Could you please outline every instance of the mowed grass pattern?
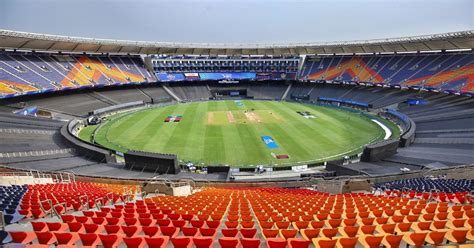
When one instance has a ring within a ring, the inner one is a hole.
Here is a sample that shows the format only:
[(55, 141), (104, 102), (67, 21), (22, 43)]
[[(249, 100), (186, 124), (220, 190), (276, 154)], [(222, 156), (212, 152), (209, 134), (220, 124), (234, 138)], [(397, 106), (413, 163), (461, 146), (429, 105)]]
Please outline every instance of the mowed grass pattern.
[[(361, 151), (362, 146), (376, 140), (383, 139), (384, 133), (383, 129), (366, 117), (359, 114), (334, 108), (287, 102), (243, 100), (243, 106), (239, 106), (233, 101), (214, 101), (187, 103), (148, 109), (125, 115), (116, 118), (101, 127), (96, 133), (96, 142), (110, 148), (122, 151), (129, 149), (153, 152), (178, 154), (180, 160), (209, 164), (226, 164), (244, 166), (260, 164), (269, 164), (280, 165), (288, 163), (315, 161), (324, 161), (329, 159), (339, 158), (346, 153), (354, 154)], [(264, 135), (272, 137), (279, 147), (275, 149), (269, 149), (261, 139)], [(180, 123), (165, 123), (164, 119), (168, 116), (180, 116), (184, 116)], [(316, 119), (305, 119), (296, 111), (310, 111)], [(289, 155), (289, 159), (275, 159), (272, 153), (276, 155)], [(255, 109), (250, 113), (245, 114), (245, 110)]]

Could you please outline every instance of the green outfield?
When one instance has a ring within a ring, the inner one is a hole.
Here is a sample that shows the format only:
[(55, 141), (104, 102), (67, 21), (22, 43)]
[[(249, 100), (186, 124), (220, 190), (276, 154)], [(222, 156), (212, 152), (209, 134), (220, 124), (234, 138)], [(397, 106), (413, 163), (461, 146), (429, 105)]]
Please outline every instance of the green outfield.
[[(213, 101), (189, 103), (150, 108), (136, 112), (117, 115), (98, 127), (92, 126), (84, 128), (79, 134), (82, 139), (90, 141), (95, 133), (95, 142), (109, 148), (124, 152), (129, 149), (153, 152), (178, 154), (180, 160), (211, 165), (226, 164), (237, 166), (249, 166), (259, 164), (267, 164), (278, 165), (324, 161), (361, 152), (363, 145), (385, 138), (385, 130), (374, 122), (368, 117), (357, 112), (344, 110), (337, 108), (287, 102), (242, 100), (240, 106), (236, 101)], [(392, 137), (398, 137), (400, 132), (397, 126), (383, 119), (377, 119), (392, 131)], [(168, 116), (182, 116), (181, 122), (164, 122)], [(309, 119), (296, 112), (307, 112), (316, 118)], [(289, 158), (277, 159), (276, 155), (287, 155)], [(271, 140), (266, 139), (268, 145), (263, 141), (262, 136), (269, 136)]]

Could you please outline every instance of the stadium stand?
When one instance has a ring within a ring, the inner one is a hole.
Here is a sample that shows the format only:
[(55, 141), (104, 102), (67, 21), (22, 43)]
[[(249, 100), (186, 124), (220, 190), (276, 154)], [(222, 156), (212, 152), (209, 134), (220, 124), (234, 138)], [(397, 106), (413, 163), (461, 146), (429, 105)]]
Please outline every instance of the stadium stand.
[[(461, 203), (438, 201), (433, 198), (424, 199), (423, 194), (416, 193), (404, 195), (376, 195), (368, 193), (332, 194), (305, 189), (266, 188), (256, 189), (228, 189), (206, 188), (187, 197), (155, 196), (123, 202), (118, 194), (106, 199), (111, 199), (112, 207), (108, 204), (92, 207), (95, 202), (88, 200), (90, 209), (80, 202), (71, 203), (71, 210), (76, 214), (66, 213), (66, 209), (58, 210), (60, 218), (51, 220), (44, 218), (32, 221), (20, 231), (17, 225), (7, 226), (9, 244), (58, 245), (69, 245), (116, 247), (192, 247), (238, 247), (337, 247), (378, 247), (382, 245), (389, 247), (409, 246), (420, 247), (426, 245), (458, 245), (468, 247), (474, 240), (472, 230), (474, 213), (471, 205), (465, 205)], [(78, 190), (95, 187), (98, 196), (121, 188), (111, 185), (101, 190), (99, 185), (81, 184)], [(58, 184), (35, 187), (40, 188), (64, 187)], [(69, 198), (66, 202), (75, 202)], [(32, 187), (28, 187), (28, 194)]]
[(462, 194), (466, 194), (474, 190), (474, 185), (472, 180), (460, 179), (451, 179), (439, 178), (417, 178), (402, 180), (392, 181), (381, 184), (374, 186), (379, 188), (383, 187), (388, 190), (406, 190), (418, 192), (426, 192), (439, 191), (447, 193), (452, 193), (461, 192)]
[(409, 87), (415, 86), (429, 88), (435, 88), (441, 90), (450, 90), (460, 92), (473, 92), (474, 87), (473, 74), (473, 65), (474, 59), (472, 53), (450, 53), (440, 54), (418, 53), (416, 54), (382, 55), (332, 56), (323, 56), (307, 58), (300, 75), (303, 80), (325, 80), (346, 81), (363, 82), (381, 84), (391, 84)]
[(1, 70), (0, 93), (2, 98), (31, 93), (36, 93), (86, 87), (93, 87), (117, 84), (151, 82), (157, 81), (152, 74), (146, 69), (140, 57), (124, 56), (116, 56), (49, 54), (33, 53), (7, 52), (2, 52), (0, 55), (0, 72)]

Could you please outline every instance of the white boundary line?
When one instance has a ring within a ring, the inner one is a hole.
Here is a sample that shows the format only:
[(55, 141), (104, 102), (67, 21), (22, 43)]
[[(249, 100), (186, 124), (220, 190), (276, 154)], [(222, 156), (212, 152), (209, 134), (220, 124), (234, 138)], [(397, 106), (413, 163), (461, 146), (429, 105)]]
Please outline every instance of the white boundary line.
[(388, 128), (382, 123), (375, 119), (370, 119), (377, 124), (385, 131), (385, 135), (384, 140), (385, 140), (389, 139), (392, 135), (392, 133), (390, 129)]

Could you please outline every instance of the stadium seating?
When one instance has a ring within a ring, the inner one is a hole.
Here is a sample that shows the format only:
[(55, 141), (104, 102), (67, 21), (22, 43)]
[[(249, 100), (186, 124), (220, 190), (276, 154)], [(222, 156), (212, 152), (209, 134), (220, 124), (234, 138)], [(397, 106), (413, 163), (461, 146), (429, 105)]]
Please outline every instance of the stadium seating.
[[(96, 210), (83, 210), (77, 215), (62, 214), (62, 222), (48, 223), (39, 221), (31, 222), (33, 231), (9, 231), (12, 242), (22, 244), (100, 245), (106, 247), (126, 246), (131, 247), (164, 247), (168, 245), (175, 247), (214, 247), (215, 243), (221, 247), (242, 247), (255, 248), (265, 244), (269, 247), (292, 247), (296, 248), (315, 247), (378, 247), (382, 245), (389, 247), (397, 247), (405, 245), (419, 247), (425, 244), (441, 245), (448, 244), (472, 244), (473, 236), (472, 230), (474, 213), (471, 205), (466, 205), (398, 196), (388, 196), (359, 193), (334, 195), (306, 189), (263, 188), (255, 189), (226, 189), (206, 188), (198, 193), (185, 197), (159, 196), (122, 204), (116, 204), (112, 207), (101, 207)], [(237, 223), (231, 228), (225, 226), (229, 222)], [(444, 221), (442, 214), (447, 213)]]
[(419, 192), (424, 192), (439, 191), (447, 193), (465, 192), (469, 192), (474, 190), (474, 183), (472, 180), (462, 179), (457, 180), (457, 179), (431, 178), (415, 178), (411, 179), (408, 179), (392, 181), (381, 184), (377, 184), (376, 187), (384, 187), (390, 190), (407, 190)]
[(414, 86), (444, 90), (449, 90), (463, 92), (474, 92), (473, 69), (474, 66), (472, 57), (472, 53), (455, 53), (433, 54), (425, 54), (374, 55), (360, 56), (341, 56), (311, 57), (307, 58), (300, 75), (302, 80), (329, 80), (346, 81), (367, 82), (381, 84), (393, 84), (405, 86)]
[(152, 82), (156, 81), (153, 75), (149, 73), (145, 67), (141, 58), (129, 56), (96, 56), (53, 54), (27, 53), (18, 53), (4, 52), (0, 54), (0, 98), (31, 93), (36, 93), (102, 85), (107, 85), (131, 83)]
[(23, 219), (23, 215), (20, 214), (17, 209), (20, 204), (21, 200), (23, 196), (27, 190), (27, 185), (12, 185), (10, 186), (0, 186), (0, 211), (3, 211), (4, 219), (7, 224), (15, 223), (22, 219)]

